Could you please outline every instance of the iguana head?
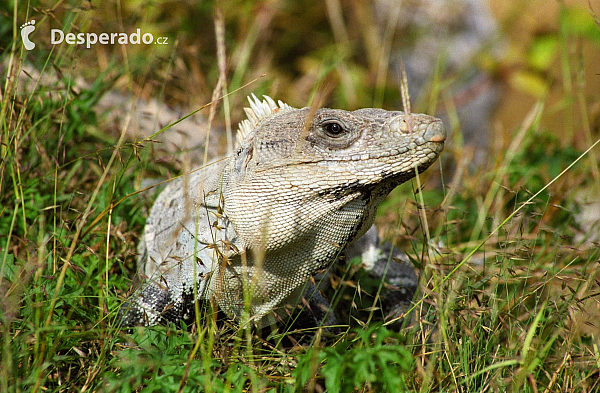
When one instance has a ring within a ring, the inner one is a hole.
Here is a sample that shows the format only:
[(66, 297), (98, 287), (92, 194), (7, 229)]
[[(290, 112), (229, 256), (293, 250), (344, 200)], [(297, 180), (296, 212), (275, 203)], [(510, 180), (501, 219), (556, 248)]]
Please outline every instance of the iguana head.
[(423, 171), (436, 160), (444, 145), (445, 131), (441, 121), (428, 115), (414, 114), (408, 116), (403, 112), (378, 109), (362, 109), (350, 112), (342, 110), (325, 108), (314, 110), (310, 108), (295, 109), (281, 102), (277, 104), (267, 96), (261, 103), (254, 95), (249, 108), (245, 108), (249, 118), (241, 123), (238, 138), (241, 145), (236, 155), (238, 174), (244, 177), (255, 171), (285, 170), (290, 173), (305, 167), (315, 170), (322, 168), (330, 172), (331, 180), (340, 179), (336, 187), (347, 187), (347, 183), (378, 184), (385, 180), (399, 183), (415, 176), (415, 167)]
[[(253, 96), (250, 100), (251, 107), (246, 109), (249, 118), (241, 123), (239, 135), (240, 147), (232, 158), (226, 183), (225, 198), (225, 209), (233, 220), (236, 230), (250, 246), (262, 245), (269, 249), (299, 238), (299, 231), (313, 232), (320, 224), (330, 227), (342, 225), (353, 226), (342, 230), (344, 236), (331, 236), (342, 245), (371, 226), (375, 210), (380, 202), (393, 188), (423, 171), (434, 162), (443, 149), (446, 133), (441, 121), (431, 116), (378, 109), (363, 109), (351, 111), (324, 108), (315, 110), (311, 108), (295, 109), (281, 102), (277, 104), (267, 96), (262, 102)], [(352, 204), (354, 217), (347, 217), (343, 214), (347, 204)], [(327, 224), (328, 217), (339, 221)]]

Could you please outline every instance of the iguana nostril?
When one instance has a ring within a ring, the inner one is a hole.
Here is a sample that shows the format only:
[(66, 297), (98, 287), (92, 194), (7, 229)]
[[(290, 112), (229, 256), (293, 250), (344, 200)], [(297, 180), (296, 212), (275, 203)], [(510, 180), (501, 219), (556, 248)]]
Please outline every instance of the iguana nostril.
[(409, 131), (409, 126), (407, 121), (405, 120), (404, 115), (397, 117), (390, 122), (389, 125), (390, 130), (397, 133), (408, 133)]

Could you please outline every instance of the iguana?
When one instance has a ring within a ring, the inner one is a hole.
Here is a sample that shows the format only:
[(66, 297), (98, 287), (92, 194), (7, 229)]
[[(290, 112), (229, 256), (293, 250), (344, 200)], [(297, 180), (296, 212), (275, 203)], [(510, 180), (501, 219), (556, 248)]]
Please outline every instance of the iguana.
[(147, 282), (121, 308), (122, 323), (126, 325), (150, 325), (189, 318), (195, 299), (214, 299), (223, 312), (237, 321), (260, 327), (274, 324), (278, 318), (287, 318), (289, 305), (295, 306), (307, 290), (306, 282), (312, 274), (332, 263), (347, 244), (363, 235), (372, 225), (378, 205), (393, 188), (420, 173), (436, 161), (444, 146), (445, 132), (441, 121), (431, 116), (370, 108), (351, 111), (323, 108), (294, 108), (265, 96), (262, 101), (251, 95), (249, 108), (244, 108), (248, 118), (240, 123), (238, 134), (239, 147), (232, 156), (220, 160), (169, 183), (157, 199), (150, 213), (139, 246), (138, 269)]

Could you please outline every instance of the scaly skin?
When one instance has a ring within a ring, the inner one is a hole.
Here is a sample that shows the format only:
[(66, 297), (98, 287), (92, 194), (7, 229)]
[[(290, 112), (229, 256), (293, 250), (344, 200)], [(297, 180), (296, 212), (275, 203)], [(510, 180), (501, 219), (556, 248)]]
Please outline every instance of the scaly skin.
[(309, 276), (332, 263), (345, 246), (365, 233), (372, 224), (378, 205), (392, 189), (429, 167), (442, 151), (446, 134), (441, 121), (431, 116), (364, 108), (353, 112), (324, 108), (313, 111), (309, 108), (295, 109), (267, 98), (262, 102), (253, 97), (247, 119), (240, 126), (240, 147), (233, 156), (170, 183), (157, 199), (148, 219), (140, 247), (139, 269), (149, 280), (122, 308), (124, 324), (152, 324), (188, 318), (195, 297), (205, 299), (214, 296), (220, 308), (229, 316), (240, 322), (250, 321), (258, 327), (275, 323), (275, 316), (286, 317), (284, 306), (297, 304)]

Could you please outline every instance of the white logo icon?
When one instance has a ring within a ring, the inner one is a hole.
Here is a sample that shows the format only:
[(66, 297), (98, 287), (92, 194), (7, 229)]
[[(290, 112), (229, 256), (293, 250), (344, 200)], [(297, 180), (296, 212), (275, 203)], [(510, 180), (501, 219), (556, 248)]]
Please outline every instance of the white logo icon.
[(35, 20), (31, 20), (31, 21), (26, 23), (21, 26), (21, 35), (25, 49), (27, 50), (31, 50), (35, 48), (35, 43), (29, 40), (29, 34), (33, 32), (35, 29)]

